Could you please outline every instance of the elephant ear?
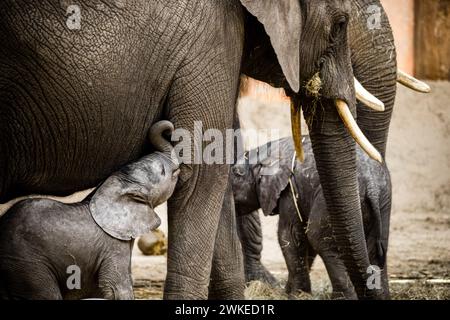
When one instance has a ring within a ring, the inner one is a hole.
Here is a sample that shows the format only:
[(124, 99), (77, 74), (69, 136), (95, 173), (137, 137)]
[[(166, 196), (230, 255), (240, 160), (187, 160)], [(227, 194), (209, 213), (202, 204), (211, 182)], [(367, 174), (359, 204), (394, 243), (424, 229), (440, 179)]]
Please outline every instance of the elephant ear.
[(128, 241), (136, 238), (157, 228), (160, 224), (160, 219), (150, 205), (141, 195), (145, 194), (146, 190), (139, 190), (139, 187), (125, 180), (120, 179), (117, 175), (113, 175), (106, 180), (98, 189), (93, 196), (89, 205), (90, 212), (93, 218), (103, 231), (116, 239)]
[[(259, 203), (265, 216), (277, 214), (273, 212), (278, 205), (278, 201), (283, 191), (288, 187), (289, 181), (292, 175), (292, 163), (294, 156), (294, 149), (290, 138), (286, 138), (269, 144), (270, 154), (266, 151), (267, 156), (260, 158), (260, 165), (254, 168), (254, 176), (256, 180), (256, 191)], [(259, 150), (259, 155), (261, 156), (261, 150)]]
[(266, 32), (269, 36), (274, 49), (284, 74), (293, 91), (298, 92), (300, 87), (300, 41), (302, 22), (302, 17), (300, 4), (300, 0), (241, 0), (242, 5), (254, 16), (262, 23)]

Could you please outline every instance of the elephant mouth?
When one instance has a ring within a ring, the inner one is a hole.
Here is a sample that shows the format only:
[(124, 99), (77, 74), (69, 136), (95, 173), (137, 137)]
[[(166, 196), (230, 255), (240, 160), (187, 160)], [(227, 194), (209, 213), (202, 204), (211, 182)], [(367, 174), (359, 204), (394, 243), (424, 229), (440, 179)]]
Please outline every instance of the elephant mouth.
[[(382, 163), (383, 159), (381, 155), (365, 136), (355, 120), (346, 101), (341, 98), (335, 98), (334, 104), (343, 123), (353, 138), (370, 157), (378, 162)], [(291, 103), (291, 120), (293, 139), (298, 160), (304, 162), (304, 155), (302, 143), (301, 120), (301, 105), (293, 101)], [(354, 79), (355, 95), (357, 100), (366, 106), (378, 112), (385, 112), (385, 107), (384, 103), (374, 96), (367, 90), (363, 86), (355, 77)], [(430, 86), (425, 83), (414, 78), (401, 70), (397, 70), (397, 82), (412, 90), (423, 93), (427, 93), (431, 92)], [(321, 95), (322, 84), (320, 76), (320, 72), (316, 72), (306, 84), (305, 88), (307, 95), (317, 99), (323, 98)]]
[(154, 231), (152, 230), (156, 230), (159, 226), (160, 227), (162, 222), (160, 217), (159, 216), (154, 210), (155, 209), (151, 209), (150, 212), (151, 222), (149, 225), (148, 229)]
[[(333, 103), (344, 125), (352, 137), (371, 158), (381, 163), (384, 161), (381, 155), (365, 136), (355, 120), (350, 110), (348, 103), (342, 98), (332, 98)], [(291, 117), (292, 133), (296, 152), (298, 160), (302, 162), (304, 161), (304, 153), (302, 143), (301, 120), (301, 109), (300, 104), (293, 102), (291, 104)], [(367, 91), (356, 78), (354, 78), (355, 94), (357, 99), (370, 108), (379, 112), (383, 112), (385, 109), (384, 103)], [(325, 98), (321, 96), (322, 82), (319, 71), (312, 76), (312, 78), (306, 83), (305, 88), (306, 94), (316, 100)]]

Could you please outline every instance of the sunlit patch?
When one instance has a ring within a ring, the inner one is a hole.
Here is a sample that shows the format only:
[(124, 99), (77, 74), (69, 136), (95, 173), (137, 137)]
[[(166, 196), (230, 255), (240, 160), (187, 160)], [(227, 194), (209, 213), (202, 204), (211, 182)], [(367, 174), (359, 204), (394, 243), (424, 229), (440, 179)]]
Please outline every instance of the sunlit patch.
[(249, 96), (253, 98), (267, 103), (272, 102), (284, 102), (289, 100), (285, 93), (284, 89), (275, 88), (263, 82), (245, 76), (241, 77), (240, 97)]

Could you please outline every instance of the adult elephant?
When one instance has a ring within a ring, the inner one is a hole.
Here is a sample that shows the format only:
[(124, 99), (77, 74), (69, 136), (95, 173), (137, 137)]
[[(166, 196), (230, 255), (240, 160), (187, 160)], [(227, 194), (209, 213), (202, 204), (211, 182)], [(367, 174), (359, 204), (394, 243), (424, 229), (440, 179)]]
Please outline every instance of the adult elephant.
[[(294, 119), (298, 120), (298, 101), (303, 98), (305, 112), (310, 121), (314, 150), (328, 205), (334, 213), (332, 221), (336, 238), (343, 251), (347, 267), (361, 297), (365, 296), (365, 269), (369, 262), (364, 248), (357, 190), (354, 142), (339, 119), (334, 102), (338, 98), (341, 111), (346, 111), (344, 101), (355, 114), (355, 96), (347, 30), (351, 10), (350, 1), (240, 0), (249, 11), (243, 12), (239, 1), (206, 0), (130, 1), (117, 0), (109, 2), (80, 0), (77, 6), (69, 6), (68, 1), (49, 0), (33, 3), (23, 0), (4, 0), (0, 7), (0, 202), (31, 193), (64, 195), (96, 185), (117, 169), (148, 151), (145, 137), (151, 124), (162, 118), (170, 119), (176, 127), (194, 133), (194, 121), (202, 121), (203, 130), (214, 128), (223, 131), (232, 126), (240, 69), (248, 75), (286, 89), (295, 102)], [(230, 188), (228, 182), (229, 166), (183, 163), (176, 193), (169, 203), (169, 233), (168, 272), (165, 289), (165, 298), (207, 298), (209, 287), (212, 298), (243, 298), (243, 277)], [(391, 37), (387, 27), (363, 35), (367, 30), (361, 22), (362, 51), (356, 54), (355, 74), (362, 79), (366, 58), (376, 60), (368, 76), (376, 78), (370, 85), (376, 89), (379, 83), (395, 88), (395, 73), (376, 75), (382, 63), (395, 64), (395, 59), (386, 60), (384, 36)], [(393, 96), (386, 96), (387, 111), (376, 116), (365, 109), (359, 118), (366, 133), (382, 153), (390, 117), (389, 103)], [(303, 84), (319, 71), (322, 84), (320, 94), (313, 99), (306, 93)], [(319, 101), (321, 107), (314, 109), (314, 101)], [(241, 66), (244, 38), (246, 47)], [(380, 51), (369, 55), (369, 48)], [(377, 155), (366, 142), (366, 149)], [(299, 142), (298, 128), (293, 127)], [(191, 145), (191, 155), (197, 154)]]
[[(193, 134), (195, 121), (201, 121), (203, 130), (216, 129), (223, 131), (233, 126), (233, 117), (238, 88), (244, 36), (243, 11), (239, 1), (206, 0), (120, 1), (80, 0), (75, 7), (68, 1), (50, 0), (35, 2), (20, 0), (4, 0), (0, 5), (0, 203), (30, 193), (64, 195), (95, 186), (122, 166), (149, 152), (147, 137), (150, 126), (161, 118), (170, 119), (176, 127)], [(218, 251), (213, 257), (215, 243), (238, 242), (236, 228), (232, 226), (235, 208), (229, 205), (231, 194), (228, 187), (229, 166), (224, 164), (208, 165), (201, 163), (183, 163), (176, 192), (169, 204), (169, 231), (168, 270), (164, 297), (172, 299), (207, 299), (211, 269), (213, 273), (212, 291), (217, 298), (243, 298), (244, 281), (238, 244), (234, 250)], [(223, 276), (217, 271), (224, 268), (234, 277)], [(219, 220), (223, 229), (231, 232), (218, 232)]]
[[(292, 101), (292, 129), (298, 157), (303, 158), (300, 134), (300, 113), (302, 108), (308, 124), (316, 162), (328, 209), (331, 214), (330, 221), (335, 239), (351, 280), (359, 298), (378, 298), (380, 294), (367, 288), (369, 261), (364, 235), (357, 183), (355, 141), (374, 159), (380, 162), (384, 162), (389, 129), (396, 92), (396, 80), (424, 93), (430, 89), (397, 71), (395, 47), (392, 32), (386, 15), (379, 1), (363, 0), (326, 1), (270, 0), (259, 1), (241, 0), (247, 11), (246, 20), (246, 47), (244, 58), (243, 71), (246, 75), (284, 89)], [(258, 223), (251, 222), (252, 234), (258, 234)], [(265, 271), (260, 268), (256, 272), (265, 275)], [(276, 203), (265, 203), (269, 206), (276, 206)], [(373, 94), (368, 93), (363, 86)]]

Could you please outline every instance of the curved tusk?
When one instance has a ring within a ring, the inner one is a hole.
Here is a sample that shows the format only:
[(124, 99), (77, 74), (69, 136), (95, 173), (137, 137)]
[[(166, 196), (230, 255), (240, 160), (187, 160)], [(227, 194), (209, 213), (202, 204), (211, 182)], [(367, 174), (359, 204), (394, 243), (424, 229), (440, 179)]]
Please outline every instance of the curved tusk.
[(397, 80), (398, 82), (406, 87), (421, 93), (430, 93), (431, 89), (429, 85), (425, 83), (398, 69), (397, 74)]
[(347, 103), (342, 100), (336, 100), (336, 107), (339, 114), (344, 124), (348, 129), (350, 134), (366, 153), (373, 159), (380, 163), (384, 163), (380, 153), (376, 149), (368, 140), (363, 133), (357, 124), (351, 113)]
[(382, 112), (385, 111), (385, 107), (384, 103), (374, 96), (363, 87), (359, 81), (355, 78), (354, 80), (356, 97), (358, 100), (373, 110)]
[(291, 126), (294, 143), (297, 158), (302, 164), (304, 161), (304, 153), (302, 139), (301, 116), (301, 108), (297, 108), (294, 103), (295, 102), (291, 102)]

